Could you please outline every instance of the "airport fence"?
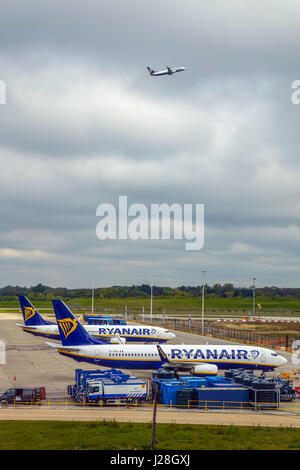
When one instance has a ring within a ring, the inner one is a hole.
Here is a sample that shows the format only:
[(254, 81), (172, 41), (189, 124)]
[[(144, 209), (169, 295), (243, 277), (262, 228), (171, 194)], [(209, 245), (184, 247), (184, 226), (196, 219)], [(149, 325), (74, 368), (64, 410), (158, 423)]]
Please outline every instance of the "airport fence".
[[(158, 409), (164, 409), (200, 411), (227, 411), (243, 412), (247, 411), (258, 412), (285, 412), (300, 415), (300, 403), (290, 402), (277, 403), (259, 402), (220, 401), (216, 400), (201, 400), (200, 402), (195, 400), (190, 400), (183, 404), (178, 404), (170, 402), (168, 405), (164, 404), (157, 404)], [(29, 408), (58, 409), (68, 409), (72, 410), (77, 409), (97, 409), (101, 408), (110, 409), (140, 409), (153, 410), (153, 403), (134, 403), (130, 404), (122, 402), (113, 403), (97, 402), (99, 403), (78, 402), (68, 399), (58, 401), (50, 399), (42, 402), (28, 402), (16, 401), (11, 404), (1, 404), (0, 408), (14, 408), (19, 409)]]
[[(237, 342), (265, 347), (271, 347), (275, 349), (279, 349), (292, 350), (292, 344), (294, 340), (299, 339), (296, 335), (286, 334), (276, 335), (269, 333), (256, 332), (246, 328), (232, 328), (221, 323), (213, 321), (204, 321), (204, 336), (209, 336), (222, 339), (226, 339)], [(154, 316), (152, 317), (146, 316), (142, 319), (142, 323), (151, 324), (169, 329), (184, 331), (192, 334), (203, 335), (201, 320), (197, 320), (190, 318), (186, 319), (170, 318), (161, 316), (159, 317)], [(130, 315), (130, 320), (141, 322), (141, 317), (137, 315)]]

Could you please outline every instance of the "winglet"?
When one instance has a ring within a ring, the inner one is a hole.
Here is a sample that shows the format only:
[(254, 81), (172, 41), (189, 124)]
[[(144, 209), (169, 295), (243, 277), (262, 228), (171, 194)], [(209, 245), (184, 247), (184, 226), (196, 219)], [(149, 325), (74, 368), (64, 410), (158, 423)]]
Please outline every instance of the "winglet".
[(111, 339), (110, 342), (116, 344), (124, 344), (126, 343), (126, 339), (122, 337), (121, 338), (119, 334), (115, 334)]
[(163, 351), (161, 347), (162, 346), (157, 345), (157, 348), (160, 358), (163, 364), (164, 363), (168, 363), (170, 362), (166, 355)]

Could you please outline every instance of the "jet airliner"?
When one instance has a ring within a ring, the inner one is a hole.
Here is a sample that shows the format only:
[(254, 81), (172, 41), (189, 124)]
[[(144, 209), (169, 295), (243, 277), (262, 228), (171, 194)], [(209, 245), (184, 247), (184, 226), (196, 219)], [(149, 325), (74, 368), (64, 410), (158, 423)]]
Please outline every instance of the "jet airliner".
[(256, 370), (271, 371), (287, 362), (287, 360), (273, 351), (268, 349), (254, 346), (237, 345), (233, 344), (227, 345), (172, 345), (150, 345), (108, 344), (103, 341), (90, 336), (62, 300), (52, 300), (59, 329), (62, 346), (52, 342), (47, 344), (57, 349), (59, 353), (80, 362), (87, 362), (106, 367), (114, 367), (122, 369), (148, 369), (152, 370), (162, 368), (178, 371), (183, 370), (195, 375), (216, 375), (219, 369), (226, 369), (239, 368)]
[[(112, 343), (139, 342), (148, 343), (146, 342), (164, 343), (169, 340), (175, 338), (175, 334), (166, 329), (154, 326), (140, 325), (103, 325), (84, 325), (85, 330), (91, 335), (105, 340)], [(38, 336), (60, 340), (59, 330), (57, 324), (49, 321), (45, 320), (26, 297), (27, 296), (19, 296), (19, 299), (24, 321), (24, 324), (16, 324), (25, 331), (32, 334)]]
[(149, 67), (147, 67), (148, 70), (150, 75), (153, 76), (172, 75), (175, 73), (180, 72), (186, 70), (186, 67), (182, 67), (184, 66), (169, 68), (171, 67), (166, 66), (166, 69), (158, 71), (156, 71)]

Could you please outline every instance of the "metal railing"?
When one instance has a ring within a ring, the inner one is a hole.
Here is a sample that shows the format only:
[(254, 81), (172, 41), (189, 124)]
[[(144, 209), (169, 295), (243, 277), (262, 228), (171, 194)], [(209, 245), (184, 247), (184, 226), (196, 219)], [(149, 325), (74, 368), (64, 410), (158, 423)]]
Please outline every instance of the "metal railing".
[[(251, 411), (262, 412), (266, 411), (281, 412), (288, 412), (300, 414), (300, 403), (290, 402), (257, 402), (251, 401), (247, 402), (212, 400), (200, 400), (189, 400), (185, 403), (181, 404), (175, 403), (171, 401), (166, 404), (161, 403), (157, 405), (160, 408), (166, 408), (190, 410), (197, 410), (208, 411), (212, 410), (225, 411)], [(77, 408), (87, 409), (88, 408), (136, 408), (152, 409), (154, 403), (140, 403), (136, 402), (128, 403), (119, 400), (115, 403), (107, 403), (103, 401), (97, 402), (78, 402), (68, 399), (57, 401), (49, 399), (48, 400), (38, 401), (15, 401), (10, 404), (2, 404), (2, 408), (12, 407), (17, 409), (20, 405), (32, 408), (37, 408), (42, 406), (42, 408), (63, 408), (73, 410)]]
[[(257, 332), (244, 328), (242, 329), (232, 328), (221, 323), (211, 320), (206, 320), (204, 323), (204, 335), (216, 338), (232, 340), (236, 342), (242, 342), (243, 344), (247, 344), (265, 347), (271, 347), (279, 350), (284, 349), (287, 351), (292, 351), (292, 342), (297, 338), (290, 334), (274, 334)], [(149, 323), (152, 319), (152, 324), (158, 326), (172, 330), (182, 331), (194, 334), (203, 335), (201, 321), (198, 319), (189, 318), (183, 319), (160, 316), (153, 316), (151, 320), (149, 316), (140, 317), (141, 315), (128, 314), (128, 320), (137, 321), (143, 323)]]

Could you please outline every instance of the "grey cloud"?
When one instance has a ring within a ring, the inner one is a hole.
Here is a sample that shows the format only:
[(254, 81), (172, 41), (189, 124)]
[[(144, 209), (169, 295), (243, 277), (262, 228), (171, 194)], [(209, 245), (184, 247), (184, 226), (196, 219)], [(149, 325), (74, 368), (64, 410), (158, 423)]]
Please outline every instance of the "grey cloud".
[(281, 69), (283, 64), (289, 66), (294, 55), (294, 46), (298, 38), (298, 24), (299, 6), (296, 2), (289, 0), (283, 4), (280, 0), (254, 1), (247, 1), (242, 4), (236, 0), (225, 2), (215, 0), (214, 4), (189, 0), (183, 4), (179, 1), (170, 0), (163, 2), (155, 1), (151, 2), (136, 0), (125, 3), (120, 0), (110, 3), (93, 0), (86, 1), (84, 7), (80, 1), (44, 1), (42, 6), (37, 0), (26, 2), (26, 6), (21, 2), (11, 2), (1, 7), (1, 42), (8, 49), (18, 53), (20, 49), (28, 51), (55, 50), (60, 58), (72, 54), (85, 56), (99, 64), (114, 63), (116, 69), (121, 65), (141, 63), (151, 59), (162, 65), (167, 60), (185, 59), (194, 65), (197, 55), (205, 73), (208, 67), (229, 73), (256, 65), (263, 69), (269, 66)]
[[(7, 105), (1, 106), (0, 191), (0, 254), (5, 283), (35, 283), (73, 286), (88, 285), (92, 275), (102, 285), (134, 283), (153, 272), (162, 284), (164, 279), (173, 284), (198, 284), (201, 267), (208, 268), (208, 280), (212, 283), (235, 279), (245, 280), (255, 273), (262, 284), (295, 285), (299, 282), (299, 160), (298, 156), (300, 107), (291, 103), (291, 81), (298, 79), (299, 61), (295, 51), (299, 33), (298, 22), (299, 6), (294, 2), (267, 1), (225, 2), (168, 1), (163, 2), (84, 2), (39, 2), (29, 0), (24, 8), (23, 2), (12, 2), (2, 6), (0, 19), (1, 77), (7, 83)], [(205, 249), (196, 253), (184, 252), (183, 243), (168, 241), (141, 243), (130, 241), (100, 242), (96, 237), (96, 207), (102, 202), (117, 203), (119, 194), (128, 195), (129, 203), (205, 203)], [(162, 66), (166, 64), (188, 66), (187, 71), (177, 76), (154, 79), (147, 75), (145, 65)]]

